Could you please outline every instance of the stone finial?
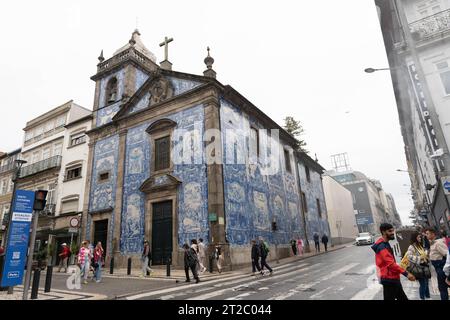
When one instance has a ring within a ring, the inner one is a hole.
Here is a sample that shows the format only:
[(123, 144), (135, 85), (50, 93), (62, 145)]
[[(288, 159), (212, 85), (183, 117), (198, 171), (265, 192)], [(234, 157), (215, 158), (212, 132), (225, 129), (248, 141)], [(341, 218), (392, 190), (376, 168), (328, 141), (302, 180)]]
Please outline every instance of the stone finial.
[(204, 60), (205, 65), (206, 63), (207, 68), (208, 69), (204, 71), (204, 76), (214, 78), (216, 78), (216, 73), (212, 68), (213, 62), (214, 64), (214, 60), (210, 55), (210, 47), (207, 47), (208, 54), (206, 58)]
[(98, 59), (100, 63), (104, 61), (105, 60), (103, 52), (103, 51), (102, 49), (100, 56), (99, 55)]
[(137, 41), (136, 38), (140, 36), (141, 35), (139, 31), (137, 30), (139, 29), (135, 29), (135, 30), (132, 34), (132, 36), (130, 40), (129, 39), (129, 43), (133, 46), (135, 45)]

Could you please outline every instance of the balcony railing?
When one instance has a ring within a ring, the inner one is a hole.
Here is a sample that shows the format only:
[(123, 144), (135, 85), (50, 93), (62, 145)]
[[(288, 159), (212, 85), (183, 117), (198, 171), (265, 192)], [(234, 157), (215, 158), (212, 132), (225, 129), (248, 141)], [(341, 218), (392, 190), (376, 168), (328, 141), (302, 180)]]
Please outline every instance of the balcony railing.
[(20, 178), (23, 178), (43, 171), (54, 168), (57, 168), (61, 166), (61, 161), (62, 157), (60, 156), (55, 156), (50, 158), (49, 158), (30, 165), (26, 166), (22, 168), (20, 174)]
[(425, 40), (430, 38), (443, 32), (450, 31), (450, 9), (448, 9), (414, 22), (409, 25), (411, 31), (416, 38), (416, 40)]
[(14, 169), (14, 167), (15, 163), (13, 162), (12, 162), (8, 164), (0, 167), (0, 173), (3, 173)]

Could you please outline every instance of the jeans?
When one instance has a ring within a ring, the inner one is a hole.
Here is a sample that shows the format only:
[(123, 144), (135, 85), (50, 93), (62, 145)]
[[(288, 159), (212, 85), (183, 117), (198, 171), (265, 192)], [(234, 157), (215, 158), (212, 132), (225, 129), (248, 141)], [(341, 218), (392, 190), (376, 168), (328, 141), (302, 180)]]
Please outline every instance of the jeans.
[[(324, 245), (325, 251), (327, 251), (327, 243), (323, 243)], [(320, 249), (319, 250), (320, 252)]]
[(149, 257), (147, 256), (142, 259), (142, 275), (145, 276), (146, 276), (147, 272), (148, 270), (148, 272), (152, 272), (152, 270), (149, 266)]
[(403, 290), (403, 288), (400, 282), (399, 283), (395, 283), (383, 284), (383, 292), (384, 300), (408, 300), (408, 298)]
[(261, 268), (259, 264), (259, 258), (254, 258), (256, 259), (252, 259), (252, 272), (256, 272), (256, 270), (261, 271)]
[(445, 281), (446, 280), (446, 276), (443, 270), (443, 268), (445, 264), (445, 260), (432, 260), (431, 262), (433, 265), (435, 269), (437, 276), (438, 286), (440, 293), (441, 300), (449, 300), (448, 290), (448, 286)]
[(98, 262), (98, 265), (95, 271), (95, 277), (96, 281), (101, 281), (102, 273), (102, 262), (100, 259)]
[(85, 279), (83, 280), (87, 280), (89, 274), (90, 268), (90, 261), (86, 261), (81, 267), (81, 276)]
[(422, 279), (418, 279), (420, 287), (419, 286), (419, 291), (420, 299), (425, 300), (425, 298), (430, 298), (429, 283), (429, 279), (425, 278), (420, 278)]

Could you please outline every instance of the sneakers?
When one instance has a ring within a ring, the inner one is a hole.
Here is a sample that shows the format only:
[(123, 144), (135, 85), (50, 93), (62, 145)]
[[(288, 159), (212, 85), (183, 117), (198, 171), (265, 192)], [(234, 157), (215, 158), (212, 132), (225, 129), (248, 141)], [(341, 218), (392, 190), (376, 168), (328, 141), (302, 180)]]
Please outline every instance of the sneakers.
[(207, 269), (205, 266), (202, 271), (203, 274)]
[(88, 284), (88, 282), (89, 281), (85, 280), (84, 279), (83, 284)]

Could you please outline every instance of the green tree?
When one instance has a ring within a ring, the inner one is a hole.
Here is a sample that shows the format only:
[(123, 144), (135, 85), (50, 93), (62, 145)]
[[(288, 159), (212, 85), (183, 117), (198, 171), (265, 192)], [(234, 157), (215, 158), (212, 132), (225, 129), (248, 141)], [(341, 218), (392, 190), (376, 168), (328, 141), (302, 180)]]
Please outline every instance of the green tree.
[(289, 116), (284, 118), (285, 125), (282, 127), (297, 141), (295, 150), (307, 153), (309, 152), (306, 149), (306, 144), (305, 140), (302, 139), (301, 136), (304, 135), (304, 130), (302, 126), (300, 121), (295, 120), (293, 117)]

